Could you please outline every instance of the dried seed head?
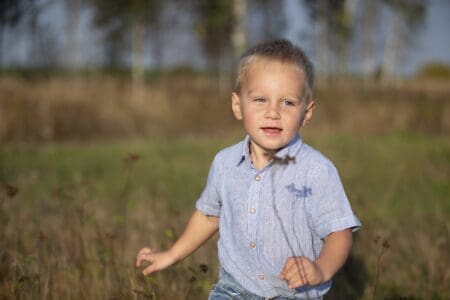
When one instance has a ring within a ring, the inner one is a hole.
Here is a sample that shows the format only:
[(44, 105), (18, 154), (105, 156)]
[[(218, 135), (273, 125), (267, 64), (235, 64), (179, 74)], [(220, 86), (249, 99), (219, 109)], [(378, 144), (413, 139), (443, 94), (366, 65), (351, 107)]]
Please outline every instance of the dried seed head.
[(273, 159), (274, 163), (283, 165), (287, 165), (292, 162), (294, 165), (295, 163), (295, 157), (286, 155), (285, 157), (281, 157), (273, 156)]
[(11, 198), (15, 196), (18, 192), (19, 191), (18, 188), (12, 185), (8, 184), (5, 185), (6, 191), (7, 196)]
[(295, 163), (295, 158), (296, 157), (287, 155), (283, 157), (279, 157), (277, 156), (273, 153), (266, 153), (265, 155), (270, 158), (269, 159), (273, 160), (274, 164), (287, 165), (292, 162), (294, 165)]
[(199, 266), (200, 270), (204, 273), (206, 273), (209, 269), (208, 265), (204, 264), (200, 264)]
[(124, 162), (127, 163), (133, 162), (139, 160), (140, 158), (140, 156), (138, 154), (130, 153), (124, 158)]

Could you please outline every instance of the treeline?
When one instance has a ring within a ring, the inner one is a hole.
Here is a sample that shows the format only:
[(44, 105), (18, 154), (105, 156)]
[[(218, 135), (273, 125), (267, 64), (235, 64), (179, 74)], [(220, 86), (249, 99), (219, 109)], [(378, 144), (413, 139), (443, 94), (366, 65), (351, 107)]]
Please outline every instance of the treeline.
[[(164, 69), (174, 57), (166, 57), (168, 48), (178, 44), (172, 38), (195, 40), (198, 44), (190, 49), (180, 49), (180, 51), (200, 52), (201, 62), (191, 62), (220, 74), (229, 74), (238, 56), (249, 44), (286, 35), (298, 29), (294, 41), (302, 44), (314, 59), (319, 74), (337, 75), (353, 73), (369, 78), (376, 77), (389, 79), (399, 74), (418, 32), (424, 23), (428, 2), (416, 0), (283, 0), (189, 0), (185, 1), (163, 0), (0, 0), (0, 50), (11, 48), (6, 44), (5, 34), (20, 31), (28, 36), (26, 61), (21, 63), (28, 67), (42, 68), (49, 67), (61, 67), (71, 70), (105, 67), (113, 69), (131, 68), (133, 79), (140, 80), (146, 68)], [(98, 45), (101, 58), (94, 62), (87, 62), (82, 49)], [(43, 18), (61, 18), (61, 28), (52, 28)], [(94, 35), (97, 39), (95, 44), (88, 44), (82, 35)], [(91, 32), (79, 33), (80, 23), (87, 23), (82, 26)], [(4, 54), (0, 53), (0, 67), (5, 67)], [(305, 28), (292, 28), (301, 24), (307, 24)], [(300, 24), (293, 19), (304, 18)]]

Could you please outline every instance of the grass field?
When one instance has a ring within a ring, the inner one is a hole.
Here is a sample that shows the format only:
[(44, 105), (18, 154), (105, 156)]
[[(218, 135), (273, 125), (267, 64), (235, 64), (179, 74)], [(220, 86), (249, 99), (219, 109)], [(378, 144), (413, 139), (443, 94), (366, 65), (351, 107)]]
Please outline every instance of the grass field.
[[(218, 266), (215, 237), (188, 259), (164, 271), (144, 279), (133, 265), (136, 252), (147, 244), (162, 250), (171, 245), (181, 232), (204, 185), (211, 160), (217, 151), (242, 139), (243, 133), (232, 117), (229, 107), (229, 93), (216, 91), (212, 81), (204, 77), (159, 78), (146, 82), (141, 91), (144, 98), (135, 97), (130, 81), (114, 78), (63, 78), (31, 79), (0, 77), (0, 299), (206, 299), (211, 285), (215, 282)], [(338, 274), (328, 299), (450, 299), (450, 144), (450, 90), (448, 82), (408, 82), (395, 86), (381, 86), (343, 80), (316, 89), (317, 108), (312, 122), (302, 133), (304, 140), (330, 158), (338, 168), (350, 201), (364, 227), (356, 234), (352, 254), (347, 264)]]
[[(8, 145), (0, 149), (0, 178), (2, 189), (0, 206), (1, 238), (0, 299), (80, 299), (206, 299), (209, 288), (215, 279), (218, 266), (214, 241), (210, 242), (190, 258), (174, 267), (149, 278), (142, 278), (132, 265), (137, 250), (146, 244), (164, 249), (180, 234), (205, 181), (210, 162), (219, 149), (239, 139), (240, 134), (223, 138), (190, 138), (139, 140), (118, 142), (48, 144), (41, 146)], [(334, 161), (340, 171), (349, 198), (364, 227), (357, 235), (351, 259), (339, 276), (330, 298), (340, 299), (351, 298), (372, 299), (377, 270), (379, 274), (376, 298), (445, 299), (449, 297), (449, 266), (450, 192), (449, 185), (450, 143), (446, 136), (430, 136), (401, 133), (385, 135), (357, 136), (340, 133), (318, 134), (306, 131), (303, 137)]]

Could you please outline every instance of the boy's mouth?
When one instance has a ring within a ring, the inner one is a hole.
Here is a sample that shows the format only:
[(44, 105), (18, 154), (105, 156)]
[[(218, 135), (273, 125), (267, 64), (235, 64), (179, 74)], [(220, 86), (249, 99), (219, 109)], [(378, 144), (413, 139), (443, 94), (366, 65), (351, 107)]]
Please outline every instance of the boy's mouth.
[(261, 127), (262, 131), (267, 134), (271, 135), (275, 135), (281, 133), (282, 129), (277, 127)]

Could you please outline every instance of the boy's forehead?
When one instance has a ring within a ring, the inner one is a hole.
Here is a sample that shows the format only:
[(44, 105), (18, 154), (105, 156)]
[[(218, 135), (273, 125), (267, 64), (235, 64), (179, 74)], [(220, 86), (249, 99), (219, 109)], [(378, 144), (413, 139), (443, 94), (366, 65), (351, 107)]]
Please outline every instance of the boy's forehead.
[(292, 74), (297, 73), (299, 77), (296, 78), (296, 80), (302, 87), (304, 84), (305, 74), (301, 68), (293, 62), (288, 61), (275, 58), (257, 57), (251, 61), (241, 70), (241, 74), (242, 84), (245, 85), (249, 79), (251, 79), (252, 75), (255, 76), (266, 74), (271, 74), (290, 73)]

